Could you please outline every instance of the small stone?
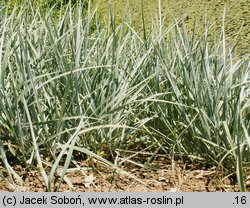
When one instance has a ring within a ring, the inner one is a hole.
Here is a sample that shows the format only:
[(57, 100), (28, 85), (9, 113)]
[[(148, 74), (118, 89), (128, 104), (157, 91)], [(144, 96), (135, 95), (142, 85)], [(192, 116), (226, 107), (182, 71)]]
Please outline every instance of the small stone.
[(6, 187), (10, 192), (14, 192), (15, 190), (15, 186), (9, 183), (6, 185)]

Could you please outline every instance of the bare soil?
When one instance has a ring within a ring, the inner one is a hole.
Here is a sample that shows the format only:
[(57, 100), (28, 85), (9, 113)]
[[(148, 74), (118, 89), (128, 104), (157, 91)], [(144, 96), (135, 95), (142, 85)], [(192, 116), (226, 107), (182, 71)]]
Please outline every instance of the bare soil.
[[(75, 164), (69, 168), (65, 179), (58, 190), (58, 186), (60, 179), (59, 175), (55, 175), (54, 179), (52, 183), (53, 191), (68, 192), (66, 191), (87, 192), (119, 192), (123, 191), (132, 192), (213, 192), (217, 191), (222, 192), (231, 192), (240, 191), (234, 177), (225, 175), (222, 170), (214, 167), (208, 167), (204, 164), (186, 164), (175, 161), (174, 163), (166, 162), (166, 158), (160, 157), (151, 164), (150, 168), (143, 167), (139, 167), (136, 165), (127, 164), (121, 167), (120, 171), (103, 164), (97, 161), (91, 160), (87, 160), (77, 163), (77, 169)], [(45, 192), (46, 189), (44, 181), (38, 170), (24, 168), (19, 165), (15, 165), (14, 169), (24, 182), (23, 184), (18, 183), (15, 179), (12, 181), (6, 170), (0, 165), (0, 191), (15, 192)], [(246, 187), (250, 190), (250, 184)], [(49, 167), (47, 169), (47, 170), (49, 174)]]

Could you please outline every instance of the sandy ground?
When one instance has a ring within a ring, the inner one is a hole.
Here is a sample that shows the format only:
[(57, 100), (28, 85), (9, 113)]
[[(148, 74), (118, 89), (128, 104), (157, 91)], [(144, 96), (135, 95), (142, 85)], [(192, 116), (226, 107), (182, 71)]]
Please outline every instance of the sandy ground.
[[(185, 164), (177, 162), (172, 163), (166, 162), (165, 157), (159, 157), (150, 168), (141, 168), (136, 165), (126, 164), (122, 167), (122, 171), (118, 171), (96, 161), (90, 161), (88, 160), (77, 163), (77, 169), (73, 164), (69, 169), (65, 179), (59, 189), (57, 189), (60, 179), (59, 175), (55, 175), (53, 182), (53, 191), (58, 191), (65, 192), (69, 191), (84, 192), (118, 192), (122, 191), (133, 192), (213, 192), (217, 191), (222, 192), (230, 192), (239, 191), (235, 178), (230, 176), (226, 176), (222, 171), (217, 169), (214, 167), (205, 168), (205, 164)], [(17, 174), (23, 179), (24, 183), (22, 184), (17, 182), (13, 183), (4, 168), (0, 165), (0, 191), (6, 191), (11, 192), (16, 191), (21, 192), (42, 192), (46, 191), (44, 181), (40, 174), (37, 170), (33, 169), (22, 168), (19, 164), (14, 167)], [(250, 192), (250, 183), (248, 183), (247, 188)]]

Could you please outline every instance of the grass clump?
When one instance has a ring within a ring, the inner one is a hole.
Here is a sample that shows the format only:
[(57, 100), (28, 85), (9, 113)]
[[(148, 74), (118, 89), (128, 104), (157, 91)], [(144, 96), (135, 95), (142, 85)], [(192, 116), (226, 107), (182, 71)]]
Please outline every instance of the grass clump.
[[(47, 189), (51, 191), (51, 182), (55, 173), (58, 169), (60, 160), (64, 162), (63, 170), (59, 173), (63, 179), (70, 162), (76, 157), (77, 151), (93, 157), (117, 168), (120, 164), (116, 159), (123, 158), (123, 150), (134, 148), (141, 151), (150, 147), (152, 151), (159, 151), (172, 157), (178, 155), (196, 160), (201, 160), (214, 165), (222, 166), (229, 171), (236, 172), (242, 190), (244, 190), (246, 164), (250, 163), (249, 152), (250, 145), (249, 136), (249, 116), (250, 64), (248, 60), (234, 58), (232, 49), (228, 48), (223, 25), (220, 40), (214, 42), (208, 41), (209, 26), (205, 30), (204, 35), (199, 37), (187, 31), (184, 23), (179, 19), (172, 26), (165, 28), (160, 21), (155, 23), (150, 34), (141, 35), (133, 28), (133, 24), (125, 19), (117, 26), (111, 17), (108, 26), (102, 29), (97, 12), (85, 14), (81, 6), (73, 9), (69, 4), (60, 18), (55, 21), (51, 10), (45, 15), (31, 5), (20, 7), (18, 12), (14, 11), (8, 16), (4, 7), (0, 12), (1, 21), (0, 34), (0, 96), (0, 123), (2, 131), (0, 143), (2, 159), (10, 174), (14, 173), (8, 162), (6, 152), (11, 154), (25, 165), (38, 165), (46, 183)], [(51, 166), (49, 175), (44, 168), (45, 164)], [(116, 167), (110, 162), (116, 160)], [(49, 157), (50, 161), (45, 160)]]

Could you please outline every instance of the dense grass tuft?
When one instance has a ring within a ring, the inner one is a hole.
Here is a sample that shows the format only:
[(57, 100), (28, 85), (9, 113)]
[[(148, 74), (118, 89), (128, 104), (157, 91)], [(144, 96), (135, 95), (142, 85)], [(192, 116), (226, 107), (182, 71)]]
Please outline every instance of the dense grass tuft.
[[(156, 22), (150, 34), (141, 35), (125, 18), (120, 25), (116, 25), (111, 17), (108, 27), (102, 28), (96, 12), (86, 14), (81, 7), (74, 9), (69, 4), (56, 22), (52, 15), (53, 9), (44, 15), (30, 5), (21, 7), (8, 15), (4, 7), (0, 11), (1, 26), (0, 31), (0, 109), (1, 140), (0, 145), (3, 162), (10, 173), (14, 173), (7, 160), (11, 155), (27, 165), (38, 164), (49, 191), (51, 181), (60, 161), (64, 161), (64, 168), (60, 173), (63, 179), (70, 161), (79, 151), (111, 165), (113, 161), (123, 157), (124, 150), (143, 151), (148, 148), (153, 151), (157, 150), (172, 157), (176, 155), (187, 157), (194, 161), (201, 160), (213, 165), (222, 166), (229, 171), (237, 172), (238, 180), (243, 191), (246, 174), (246, 166), (250, 161), (249, 151), (250, 145), (249, 132), (250, 116), (250, 64), (248, 60), (234, 58), (233, 49), (228, 47), (223, 25), (221, 31), (221, 40), (212, 42), (208, 40), (209, 26), (203, 36), (198, 37), (187, 31), (184, 23), (180, 20), (168, 28), (164, 28), (160, 21)], [(44, 164), (52, 166), (49, 176), (44, 169)], [(50, 157), (50, 162), (45, 160)]]

